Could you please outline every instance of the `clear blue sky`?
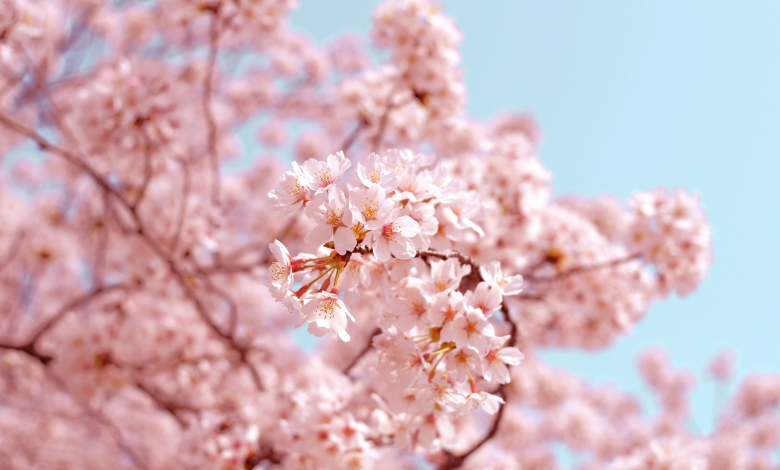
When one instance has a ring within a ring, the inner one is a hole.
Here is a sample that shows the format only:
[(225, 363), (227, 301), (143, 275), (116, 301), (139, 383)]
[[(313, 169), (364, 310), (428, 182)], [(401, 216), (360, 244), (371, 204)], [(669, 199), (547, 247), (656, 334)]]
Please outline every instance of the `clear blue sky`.
[[(668, 300), (655, 305), (636, 330), (607, 351), (593, 354), (556, 352), (545, 355), (552, 364), (567, 368), (597, 383), (617, 383), (629, 391), (643, 390), (633, 362), (638, 352), (648, 346), (663, 345), (677, 365), (700, 373), (711, 355), (726, 344), (737, 350), (739, 376), (758, 371), (780, 371), (780, 207), (780, 1), (671, 0), (641, 1), (459, 1), (447, 1), (445, 7), (463, 33), (462, 49), (470, 115), (485, 119), (500, 111), (531, 111), (545, 131), (540, 157), (554, 175), (555, 194), (612, 195), (624, 198), (639, 189), (684, 187), (699, 193), (713, 227), (715, 262), (707, 280), (689, 298)], [(293, 25), (324, 41), (346, 31), (367, 34), (375, 1), (303, 1), (292, 17)], [(706, 429), (711, 426), (713, 385), (702, 379), (695, 397), (696, 426)]]

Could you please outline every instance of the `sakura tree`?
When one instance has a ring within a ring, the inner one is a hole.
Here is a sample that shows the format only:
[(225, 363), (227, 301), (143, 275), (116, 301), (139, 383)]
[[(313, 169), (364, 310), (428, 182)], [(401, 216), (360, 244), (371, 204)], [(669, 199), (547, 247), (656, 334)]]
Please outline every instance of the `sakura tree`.
[[(548, 348), (601, 349), (629, 332), (653, 303), (674, 293), (685, 297), (703, 280), (711, 262), (710, 230), (697, 197), (683, 190), (658, 189), (634, 194), (629, 200), (552, 197), (550, 175), (536, 155), (541, 131), (529, 115), (505, 115), (483, 122), (467, 117), (456, 27), (439, 5), (426, 0), (390, 0), (376, 7), (370, 41), (346, 36), (322, 47), (286, 24), (295, 0), (0, 0), (0, 307), (0, 468), (235, 469), (554, 469), (562, 465), (555, 448), (569, 448), (581, 469), (778, 469), (772, 453), (780, 444), (780, 376), (750, 376), (725, 406), (711, 434), (692, 433), (687, 424), (692, 376), (673, 369), (662, 351), (648, 351), (637, 364), (659, 405), (655, 418), (643, 415), (638, 399), (616, 390), (592, 386), (574, 373), (548, 367), (537, 353)], [(731, 356), (716, 357), (708, 373), (721, 382), (732, 376)], [(296, 326), (321, 339), (313, 352), (305, 352), (291, 334)], [(226, 163), (262, 152), (247, 171), (228, 171)]]

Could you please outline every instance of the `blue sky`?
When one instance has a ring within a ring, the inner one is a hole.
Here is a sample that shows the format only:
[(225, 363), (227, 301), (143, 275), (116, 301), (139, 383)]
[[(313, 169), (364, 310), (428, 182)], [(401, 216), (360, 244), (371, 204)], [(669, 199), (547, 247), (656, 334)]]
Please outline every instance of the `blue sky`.
[[(629, 391), (643, 390), (633, 363), (637, 353), (647, 346), (663, 345), (677, 366), (700, 372), (711, 355), (727, 344), (737, 351), (739, 376), (760, 371), (780, 372), (780, 277), (776, 272), (780, 264), (780, 28), (780, 3), (775, 0), (740, 2), (713, 0), (658, 0), (651, 2), (601, 1), (479, 1), (446, 1), (445, 8), (463, 33), (462, 51), (470, 115), (485, 119), (501, 111), (531, 111), (545, 132), (539, 158), (553, 173), (556, 194), (629, 196), (634, 190), (680, 186), (699, 193), (713, 229), (715, 261), (707, 279), (691, 297), (658, 302), (635, 330), (609, 350), (600, 353), (552, 352), (545, 355), (552, 364), (571, 370), (597, 383), (615, 383)], [(348, 31), (367, 34), (375, 1), (303, 1), (292, 17), (293, 26), (309, 33), (315, 40), (326, 40)], [(696, 427), (706, 429), (711, 426), (714, 386), (702, 378), (695, 396)]]

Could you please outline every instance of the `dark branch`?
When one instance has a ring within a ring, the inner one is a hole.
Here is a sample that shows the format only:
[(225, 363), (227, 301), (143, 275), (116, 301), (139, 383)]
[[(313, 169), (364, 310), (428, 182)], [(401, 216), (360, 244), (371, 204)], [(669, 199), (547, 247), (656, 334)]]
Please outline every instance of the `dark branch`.
[(532, 274), (523, 275), (524, 279), (533, 282), (552, 282), (562, 280), (574, 275), (614, 267), (637, 260), (641, 258), (641, 254), (631, 254), (626, 256), (603, 262), (587, 265), (581, 265), (550, 276), (535, 276)]
[(366, 354), (373, 349), (373, 338), (377, 335), (381, 333), (381, 330), (377, 328), (370, 334), (369, 339), (364, 347), (343, 370), (344, 375), (348, 375), (349, 373)]

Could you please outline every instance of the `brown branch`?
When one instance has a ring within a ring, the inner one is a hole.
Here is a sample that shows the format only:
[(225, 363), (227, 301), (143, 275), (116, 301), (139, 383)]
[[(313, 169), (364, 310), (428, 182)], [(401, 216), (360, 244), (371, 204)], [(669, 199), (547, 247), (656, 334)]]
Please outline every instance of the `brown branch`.
[(349, 150), (356, 141), (362, 131), (367, 127), (369, 123), (365, 118), (361, 118), (356, 126), (353, 131), (349, 134), (345, 140), (341, 145), (339, 149), (343, 151), (346, 156)]
[(575, 275), (618, 266), (641, 258), (641, 254), (631, 254), (619, 258), (589, 265), (581, 265), (550, 276), (535, 276), (532, 274), (528, 274), (523, 276), (524, 279), (532, 282), (552, 282), (562, 280), (574, 275)]
[(229, 322), (227, 334), (232, 337), (235, 333), (237, 327), (238, 315), (237, 307), (235, 301), (230, 297), (228, 293), (213, 283), (206, 275), (202, 278), (207, 286), (218, 296), (224, 300), (228, 304), (229, 312)]
[(52, 357), (41, 354), (37, 352), (32, 344), (26, 344), (22, 346), (15, 345), (3, 343), (0, 343), (0, 349), (15, 350), (23, 353), (39, 361), (44, 366), (48, 364), (52, 359)]
[(219, 49), (219, 25), (218, 10), (214, 9), (212, 16), (209, 33), (209, 46), (207, 63), (207, 67), (204, 79), (202, 104), (204, 116), (207, 127), (207, 148), (212, 177), (211, 195), (212, 201), (215, 205), (219, 205), (220, 185), (220, 173), (218, 156), (216, 147), (217, 133), (217, 129), (211, 103), (212, 99), (213, 87), (212, 83), (216, 61)]
[[(486, 435), (462, 454), (457, 456), (448, 451), (444, 451), (446, 458), (445, 462), (438, 466), (438, 470), (452, 470), (461, 467), (467, 458), (477, 451), (494, 437), (498, 430), (506, 407), (506, 403), (500, 405), (492, 424)], [(496, 393), (501, 393), (502, 397), (504, 395), (503, 391), (504, 385), (502, 385)]]
[(34, 346), (42, 336), (48, 331), (69, 312), (81, 307), (101, 296), (112, 291), (127, 289), (127, 285), (117, 284), (112, 285), (101, 286), (91, 291), (86, 294), (74, 299), (63, 306), (56, 314), (51, 317), (36, 331), (28, 342), (29, 345)]
[(126, 443), (120, 431), (113, 422), (98, 409), (93, 409), (87, 404), (83, 403), (69, 391), (67, 387), (62, 381), (47, 365), (51, 358), (37, 354), (33, 348), (9, 346), (0, 344), (0, 349), (4, 349), (15, 350), (23, 353), (30, 357), (39, 361), (43, 367), (44, 372), (56, 389), (70, 396), (79, 407), (84, 414), (107, 427), (117, 446), (129, 456), (136, 463), (142, 468), (147, 469), (149, 464), (133, 449)]
[(59, 309), (56, 314), (51, 317), (41, 325), (28, 341), (21, 345), (4, 344), (0, 344), (0, 348), (12, 349), (26, 353), (28, 355), (37, 359), (44, 365), (48, 364), (53, 358), (49, 356), (37, 352), (36, 345), (40, 338), (68, 313), (88, 303), (98, 297), (111, 291), (127, 288), (122, 285), (111, 285), (109, 286), (102, 286), (92, 291), (69, 302)]
[(395, 89), (391, 90), (386, 103), (385, 108), (381, 117), (380, 118), (379, 127), (375, 136), (372, 141), (372, 151), (376, 152), (376, 151), (380, 150), (380, 146), (382, 142), (389, 118), (390, 113), (396, 106), (393, 102), (393, 94), (395, 93)]
[(86, 172), (95, 182), (101, 188), (105, 190), (122, 202), (126, 207), (131, 207), (131, 205), (120, 192), (115, 189), (98, 171), (82, 160), (75, 154), (56, 145), (48, 141), (35, 131), (27, 127), (23, 124), (8, 116), (4, 112), (0, 112), (0, 122), (10, 129), (29, 138), (35, 142), (41, 150), (47, 151), (60, 156), (70, 163)]
[(371, 332), (370, 336), (368, 341), (364, 347), (343, 370), (344, 375), (348, 375), (349, 373), (366, 354), (373, 349), (373, 338), (377, 335), (381, 333), (381, 330), (377, 328)]
[(144, 149), (145, 149), (144, 156), (144, 176), (136, 197), (132, 204), (133, 208), (137, 208), (143, 200), (146, 194), (147, 189), (153, 176), (152, 153), (148, 137), (145, 138)]
[(135, 379), (135, 387), (144, 392), (155, 404), (159, 409), (168, 413), (183, 427), (187, 427), (187, 424), (179, 414), (182, 411), (197, 413), (199, 410), (179, 404), (164, 398), (140, 381)]
[[(465, 264), (470, 266), (473, 272), (475, 272), (480, 275), (480, 280), (482, 280), (479, 271), (480, 265), (469, 257), (455, 250), (444, 252), (429, 249), (417, 250), (414, 257), (417, 258), (417, 257), (425, 259), (430, 258), (436, 258), (444, 260), (452, 258), (457, 258), (461, 264)], [(373, 253), (373, 249), (371, 247), (365, 246), (358, 246), (349, 253), (355, 253), (365, 255)]]
[(183, 172), (183, 183), (182, 188), (181, 203), (177, 220), (176, 229), (172, 240), (169, 252), (175, 252), (178, 246), (180, 240), (183, 227), (185, 221), (191, 184), (191, 179), (188, 165), (182, 164)]
[(96, 227), (99, 231), (95, 257), (92, 275), (92, 289), (96, 289), (101, 285), (106, 256), (108, 245), (109, 234), (108, 225), (108, 220), (110, 209), (110, 204), (107, 193), (103, 190), (102, 194), (103, 198), (103, 216), (99, 223)]
[(20, 230), (16, 232), (16, 233), (5, 255), (0, 260), (0, 272), (2, 272), (6, 266), (10, 265), (10, 264), (19, 252), (19, 248), (21, 244), (21, 242), (24, 238), (25, 232), (24, 230)]
[(148, 247), (163, 261), (167, 264), (176, 281), (184, 291), (186, 296), (193, 304), (197, 313), (204, 323), (231, 349), (238, 353), (240, 359), (247, 367), (258, 390), (264, 389), (257, 370), (247, 359), (248, 350), (237, 343), (229, 334), (222, 332), (212, 320), (205, 307), (189, 285), (184, 274), (177, 266), (173, 258), (164, 251), (151, 237), (146, 231), (136, 208), (120, 193), (114, 188), (95, 170), (75, 154), (59, 147), (51, 143), (35, 131), (19, 123), (0, 112), (0, 123), (4, 124), (9, 128), (30, 138), (38, 144), (40, 148), (51, 152), (62, 157), (67, 161), (80, 168), (90, 175), (97, 185), (110, 193), (127, 209), (136, 225), (135, 232)]

